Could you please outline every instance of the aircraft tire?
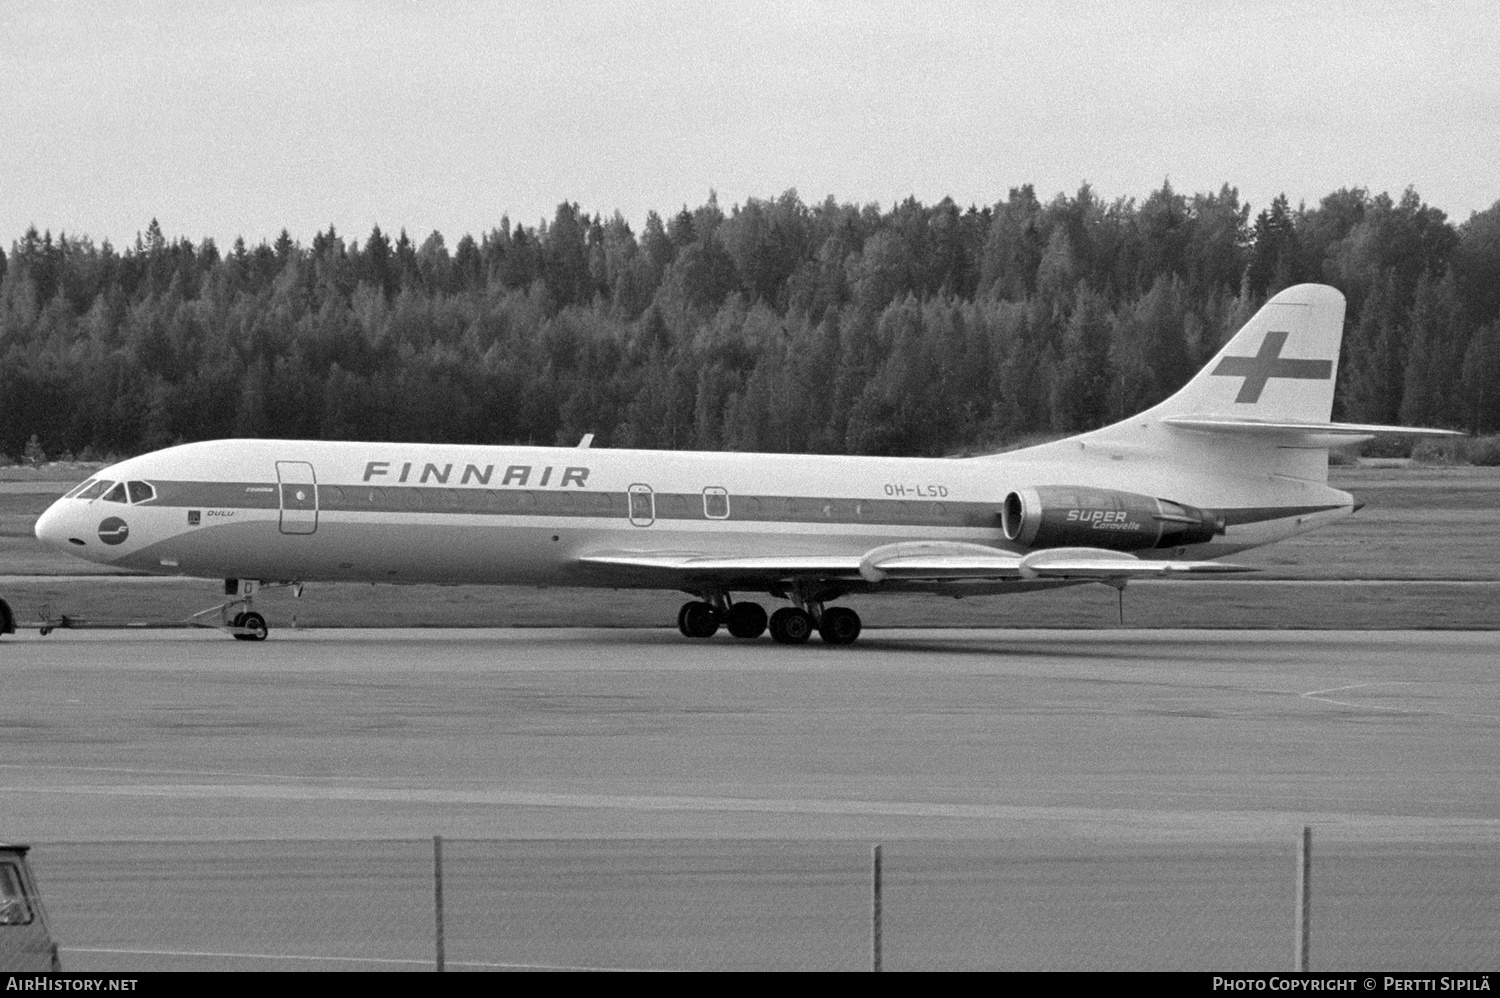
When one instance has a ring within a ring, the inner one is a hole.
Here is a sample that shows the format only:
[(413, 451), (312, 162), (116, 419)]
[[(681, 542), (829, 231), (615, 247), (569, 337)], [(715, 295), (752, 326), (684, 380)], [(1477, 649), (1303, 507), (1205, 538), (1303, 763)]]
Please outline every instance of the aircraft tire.
[(705, 602), (688, 602), (679, 612), (679, 629), (686, 637), (703, 639), (712, 637), (718, 631), (719, 625), (713, 606)]
[(740, 602), (733, 605), (728, 612), (727, 627), (730, 634), (737, 638), (749, 640), (759, 638), (767, 628), (767, 615), (763, 607), (754, 602)]
[(771, 615), (768, 628), (774, 641), (783, 644), (802, 644), (808, 640), (813, 630), (813, 619), (804, 611), (795, 607), (783, 607)]
[(13, 614), (8, 604), (2, 599), (0, 599), (0, 634), (7, 634), (15, 632), (15, 623)]
[(265, 639), (268, 633), (268, 628), (264, 619), (261, 615), (255, 612), (248, 612), (236, 617), (237, 626), (251, 629), (254, 633), (234, 636), (238, 639), (249, 641), (261, 641)]
[(862, 628), (861, 620), (856, 612), (847, 607), (830, 607), (823, 612), (818, 629), (823, 641), (830, 645), (851, 645), (858, 637)]

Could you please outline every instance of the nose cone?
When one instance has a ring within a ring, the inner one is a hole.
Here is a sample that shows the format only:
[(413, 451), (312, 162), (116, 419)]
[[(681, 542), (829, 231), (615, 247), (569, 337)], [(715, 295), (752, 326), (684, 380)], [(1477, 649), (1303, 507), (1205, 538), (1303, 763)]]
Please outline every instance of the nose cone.
[(55, 501), (38, 519), (34, 529), (36, 537), (45, 544), (64, 550), (76, 552), (78, 545), (69, 543), (70, 534), (64, 500)]

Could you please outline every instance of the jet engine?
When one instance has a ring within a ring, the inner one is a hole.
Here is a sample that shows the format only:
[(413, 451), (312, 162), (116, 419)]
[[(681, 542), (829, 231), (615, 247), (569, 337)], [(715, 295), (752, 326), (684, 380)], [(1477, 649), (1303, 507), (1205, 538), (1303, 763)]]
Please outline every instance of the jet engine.
[(1104, 489), (1076, 486), (1046, 486), (1016, 490), (1007, 495), (1001, 511), (1002, 529), (1007, 539), (1030, 548), (1086, 547), (1125, 551), (1184, 546), (1207, 542), (1224, 533), (1224, 520), (1211, 512), (1163, 499)]

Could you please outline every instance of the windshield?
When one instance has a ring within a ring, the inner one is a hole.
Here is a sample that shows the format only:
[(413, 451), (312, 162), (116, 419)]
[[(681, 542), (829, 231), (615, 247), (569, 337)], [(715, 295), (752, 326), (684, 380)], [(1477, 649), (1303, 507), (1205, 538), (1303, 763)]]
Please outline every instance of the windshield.
[(77, 494), (76, 498), (86, 500), (92, 500), (97, 498), (114, 483), (107, 480), (97, 480), (83, 491)]
[(122, 482), (117, 484), (104, 495), (104, 501), (123, 503), (127, 502), (126, 490), (125, 483)]
[(32, 915), (22, 888), (18, 867), (11, 863), (0, 863), (0, 925), (23, 925), (32, 922)]
[(89, 479), (76, 486), (66, 494), (63, 498), (73, 498), (94, 483), (95, 479)]

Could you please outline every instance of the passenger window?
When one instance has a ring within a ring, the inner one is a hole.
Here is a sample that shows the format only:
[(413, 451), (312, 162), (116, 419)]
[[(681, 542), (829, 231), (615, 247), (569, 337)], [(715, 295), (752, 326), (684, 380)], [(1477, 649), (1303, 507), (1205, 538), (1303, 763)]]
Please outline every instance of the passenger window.
[(0, 864), (0, 925), (25, 925), (31, 923), (33, 916), (21, 886), (18, 868), (12, 864)]
[(103, 496), (104, 501), (122, 503), (127, 503), (127, 495), (125, 482), (118, 483)]
[(130, 503), (141, 503), (155, 498), (154, 488), (147, 483), (136, 481), (127, 483), (129, 498)]
[(704, 513), (707, 518), (718, 519), (723, 519), (728, 517), (730, 513), (728, 493), (724, 488), (710, 487), (704, 490), (703, 498), (704, 504)]
[(95, 480), (89, 479), (70, 490), (63, 498), (73, 498), (93, 484)]
[(97, 498), (102, 494), (111, 486), (112, 482), (105, 480), (97, 480), (92, 485), (76, 496), (76, 498), (84, 500), (92, 500)]

